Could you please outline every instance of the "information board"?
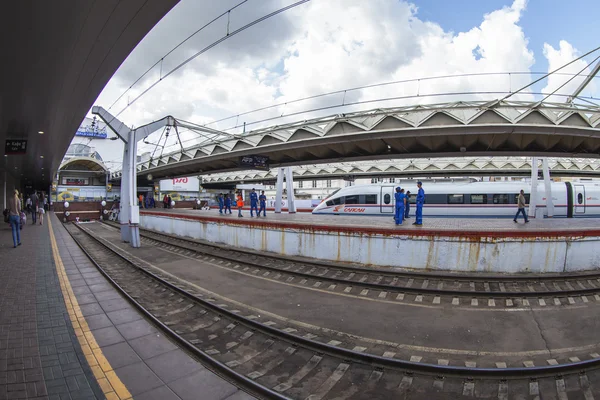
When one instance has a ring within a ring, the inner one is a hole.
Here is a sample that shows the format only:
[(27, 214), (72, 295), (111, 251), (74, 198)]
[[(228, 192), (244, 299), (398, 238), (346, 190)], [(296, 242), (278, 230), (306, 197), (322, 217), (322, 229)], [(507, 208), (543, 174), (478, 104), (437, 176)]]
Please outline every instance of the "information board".
[(269, 158), (265, 156), (253, 155), (245, 156), (240, 157), (240, 166), (248, 168), (269, 171)]
[(17, 139), (7, 139), (5, 143), (5, 154), (8, 155), (26, 154), (27, 144), (27, 140)]

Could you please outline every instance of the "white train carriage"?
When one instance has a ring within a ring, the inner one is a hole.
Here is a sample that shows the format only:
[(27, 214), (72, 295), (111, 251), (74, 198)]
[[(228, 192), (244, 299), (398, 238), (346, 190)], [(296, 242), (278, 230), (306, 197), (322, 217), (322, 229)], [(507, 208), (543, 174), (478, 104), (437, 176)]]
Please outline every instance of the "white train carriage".
[[(514, 217), (517, 210), (516, 204), (520, 189), (524, 190), (527, 203), (529, 205), (531, 185), (526, 182), (468, 182), (464, 183), (431, 183), (424, 185), (426, 196), (423, 212), (425, 216), (446, 217)], [(398, 185), (387, 184), (351, 186), (338, 190), (325, 199), (313, 210), (313, 214), (388, 216), (393, 216), (395, 204), (394, 190)], [(554, 206), (554, 217), (600, 217), (600, 184), (590, 183), (551, 182), (551, 189)], [(417, 190), (416, 182), (402, 187), (411, 192), (411, 216), (414, 216)], [(544, 183), (540, 183), (537, 192), (537, 207), (545, 207), (546, 199)]]

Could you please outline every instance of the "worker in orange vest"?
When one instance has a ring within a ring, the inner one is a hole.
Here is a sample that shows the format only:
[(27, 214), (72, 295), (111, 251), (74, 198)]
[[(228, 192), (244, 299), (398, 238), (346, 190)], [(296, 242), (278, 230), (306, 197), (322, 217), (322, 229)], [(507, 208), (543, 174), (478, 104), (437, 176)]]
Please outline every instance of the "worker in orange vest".
[(242, 213), (242, 209), (244, 205), (244, 203), (241, 191), (239, 191), (237, 195), (236, 202), (236, 203), (238, 210), (238, 217), (243, 217)]

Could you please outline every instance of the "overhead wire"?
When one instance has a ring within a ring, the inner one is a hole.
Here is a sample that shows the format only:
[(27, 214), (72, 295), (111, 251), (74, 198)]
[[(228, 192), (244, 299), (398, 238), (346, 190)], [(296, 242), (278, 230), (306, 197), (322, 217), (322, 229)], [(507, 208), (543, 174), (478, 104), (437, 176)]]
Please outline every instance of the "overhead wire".
[(205, 29), (224, 16), (229, 15), (231, 11), (239, 7), (245, 3), (250, 0), (244, 0), (219, 15), (201, 27), (191, 34), (185, 39), (179, 43), (164, 55), (150, 67), (138, 78), (109, 106), (108, 111), (126, 94), (155, 67), (159, 64), (161, 64), (161, 70), (160, 79), (162, 79), (162, 61), (189, 40), (196, 35)]
[[(241, 113), (236, 114), (223, 118), (205, 123), (203, 126), (208, 126), (231, 119), (278, 107), (323, 97), (331, 96), (348, 92), (378, 87), (389, 86), (398, 84), (440, 79), (467, 77), (475, 76), (504, 75), (547, 75), (547, 72), (536, 72), (519, 71), (515, 72), (502, 72), (480, 73), (467, 73), (448, 75), (443, 75), (421, 78), (416, 78), (379, 83), (333, 91), (309, 96), (267, 106), (262, 107)], [(574, 75), (571, 73), (558, 73), (555, 75)], [(579, 75), (583, 77), (587, 77), (587, 75)], [(512, 91), (507, 92), (512, 94)]]
[(173, 68), (168, 72), (161, 79), (156, 81), (143, 91), (131, 101), (120, 111), (114, 116), (117, 117), (128, 108), (166, 78), (202, 54), (228, 39), (259, 23), (298, 6), (308, 2), (311, 0), (299, 0), (299, 1), (278, 9), (272, 12), (252, 21), (236, 30), (229, 32), (224, 36), (194, 54)]

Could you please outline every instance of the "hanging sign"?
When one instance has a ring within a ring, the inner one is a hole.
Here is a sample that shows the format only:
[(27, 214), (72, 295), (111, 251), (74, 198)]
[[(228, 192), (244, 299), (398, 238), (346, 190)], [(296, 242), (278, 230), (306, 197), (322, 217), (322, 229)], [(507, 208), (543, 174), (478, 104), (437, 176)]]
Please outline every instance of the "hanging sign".
[(253, 169), (265, 170), (268, 171), (269, 169), (269, 158), (265, 156), (253, 155), (245, 156), (240, 157), (240, 166)]
[(7, 139), (5, 143), (5, 154), (7, 155), (11, 155), (26, 154), (27, 144), (27, 140), (17, 139)]

